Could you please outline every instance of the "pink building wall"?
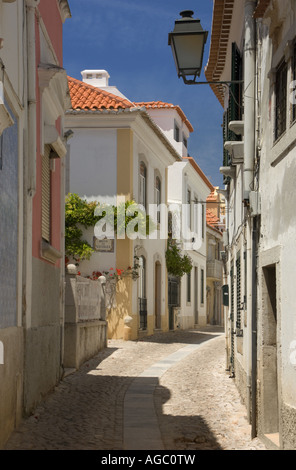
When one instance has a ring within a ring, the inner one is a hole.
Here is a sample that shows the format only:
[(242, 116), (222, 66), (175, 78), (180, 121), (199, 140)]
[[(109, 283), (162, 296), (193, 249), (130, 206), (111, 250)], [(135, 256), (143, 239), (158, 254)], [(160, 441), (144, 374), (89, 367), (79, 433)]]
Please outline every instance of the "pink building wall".
[[(36, 68), (36, 87), (37, 109), (37, 144), (36, 175), (36, 192), (33, 203), (32, 251), (33, 257), (41, 259), (46, 263), (41, 257), (42, 225), (42, 188), (41, 184), (42, 178), (42, 168), (41, 164), (42, 160), (41, 149), (41, 126), (42, 106), (39, 86), (38, 71)], [(63, 56), (62, 30), (63, 25), (60, 13), (56, 1), (41, 0), (38, 8), (41, 17), (46, 27), (49, 36), (59, 61), (59, 65), (62, 66)], [(55, 169), (51, 174), (51, 244), (56, 250), (61, 251), (61, 240), (60, 236), (61, 232), (61, 168), (60, 159), (55, 159)], [(40, 63), (41, 59), (39, 26), (36, 14), (35, 30), (36, 32), (36, 67)], [(56, 128), (60, 133), (60, 118), (56, 123)], [(60, 267), (60, 261), (56, 261), (56, 266)]]

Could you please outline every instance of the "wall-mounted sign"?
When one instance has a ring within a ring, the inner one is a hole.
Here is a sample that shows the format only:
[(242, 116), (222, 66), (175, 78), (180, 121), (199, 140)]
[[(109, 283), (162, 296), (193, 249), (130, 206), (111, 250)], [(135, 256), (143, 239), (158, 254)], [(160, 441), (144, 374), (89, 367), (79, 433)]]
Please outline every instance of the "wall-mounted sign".
[(95, 237), (93, 239), (93, 247), (96, 252), (102, 252), (113, 253), (114, 251), (114, 239), (106, 239), (108, 238), (103, 239), (99, 239)]

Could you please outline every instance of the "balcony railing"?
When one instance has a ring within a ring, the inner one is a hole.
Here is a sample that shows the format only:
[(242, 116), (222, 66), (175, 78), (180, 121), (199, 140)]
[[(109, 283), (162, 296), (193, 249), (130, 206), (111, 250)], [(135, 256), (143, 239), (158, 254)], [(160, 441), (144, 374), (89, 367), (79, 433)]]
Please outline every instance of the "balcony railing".
[(222, 261), (216, 260), (208, 260), (207, 263), (207, 278), (210, 278), (218, 280), (222, 280), (223, 272), (223, 265)]
[(140, 325), (140, 329), (145, 330), (147, 329), (147, 299), (145, 298), (139, 298), (139, 307)]

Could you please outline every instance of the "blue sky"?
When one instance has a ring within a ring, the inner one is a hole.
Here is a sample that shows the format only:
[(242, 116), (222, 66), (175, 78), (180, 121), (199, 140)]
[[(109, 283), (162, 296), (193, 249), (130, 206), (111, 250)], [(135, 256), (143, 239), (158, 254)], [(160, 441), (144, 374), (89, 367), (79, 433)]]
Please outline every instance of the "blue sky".
[[(161, 100), (180, 106), (193, 126), (194, 130), (189, 139), (189, 154), (195, 159), (214, 186), (222, 186), (222, 177), (218, 169), (222, 164), (222, 108), (212, 91), (209, 85), (186, 85), (178, 78), (170, 47), (168, 45), (168, 33), (173, 30), (175, 21), (182, 10), (189, 9), (194, 11), (194, 16), (200, 19), (203, 28), (209, 31), (204, 58), (204, 67), (208, 61), (212, 20), (213, 0), (98, 0), (68, 0), (72, 15), (64, 24), (64, 66), (68, 75), (81, 80), (81, 71), (87, 69), (105, 69), (110, 73), (109, 85), (114, 85), (132, 101), (142, 101)], [(200, 80), (206, 80), (202, 73)]]

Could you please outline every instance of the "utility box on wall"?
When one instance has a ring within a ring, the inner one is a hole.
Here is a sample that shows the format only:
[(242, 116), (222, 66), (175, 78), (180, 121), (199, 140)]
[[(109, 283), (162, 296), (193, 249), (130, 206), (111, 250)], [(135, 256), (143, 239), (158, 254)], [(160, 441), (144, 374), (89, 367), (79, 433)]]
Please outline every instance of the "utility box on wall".
[(229, 286), (227, 285), (223, 285), (222, 288), (223, 304), (223, 305), (228, 307), (229, 305)]

